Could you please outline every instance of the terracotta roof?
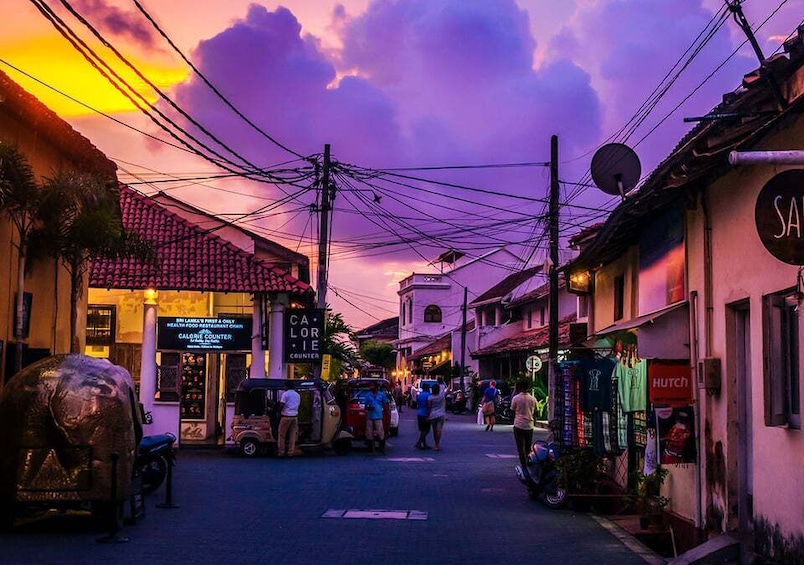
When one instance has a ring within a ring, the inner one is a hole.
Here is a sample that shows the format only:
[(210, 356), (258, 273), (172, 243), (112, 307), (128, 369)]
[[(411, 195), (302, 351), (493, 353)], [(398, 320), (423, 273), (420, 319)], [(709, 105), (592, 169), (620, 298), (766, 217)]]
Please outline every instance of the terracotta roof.
[[(718, 119), (703, 120), (688, 133), (646, 179), (638, 190), (628, 196), (609, 216), (592, 241), (585, 245), (578, 256), (562, 268), (573, 270), (596, 268), (617, 258), (637, 239), (639, 230), (672, 206), (686, 206), (700, 188), (732, 170), (727, 155), (733, 150), (743, 151), (753, 149), (767, 136), (796, 118), (804, 108), (804, 96), (794, 82), (799, 79), (794, 75), (804, 66), (804, 28), (799, 28), (795, 34), (783, 44), (786, 55), (779, 54), (764, 62), (768, 70), (760, 69), (744, 75), (741, 86), (734, 91), (723, 95), (722, 101), (710, 113)], [(766, 78), (769, 69), (787, 97), (787, 108), (780, 108), (772, 87)]]
[[(549, 282), (511, 301), (506, 307), (511, 308), (524, 304), (535, 301), (549, 295), (550, 286)], [(563, 289), (566, 285), (563, 277), (560, 277), (558, 287), (559, 290)]]
[(267, 263), (240, 249), (218, 236), (187, 221), (126, 186), (122, 186), (119, 194), (124, 228), (138, 234), (155, 248), (156, 261), (146, 262), (133, 258), (104, 259), (93, 262), (90, 271), (90, 286), (97, 288), (179, 290), (214, 292), (284, 292), (296, 295), (312, 293), (311, 287)]
[(445, 334), (431, 342), (427, 345), (417, 350), (408, 356), (408, 360), (413, 360), (421, 358), (425, 356), (439, 353), (445, 349), (451, 349), (451, 331), (450, 333)]
[(88, 140), (50, 109), (16, 83), (4, 72), (0, 71), (0, 104), (32, 130), (41, 134), (40, 138), (55, 146), (77, 166), (97, 172), (116, 180), (117, 165), (109, 159)]
[(365, 328), (357, 331), (354, 333), (361, 339), (395, 339), (398, 337), (399, 323), (399, 316), (383, 320)]
[(477, 304), (496, 299), (501, 299), (541, 271), (544, 268), (540, 265), (511, 274), (484, 292), (474, 300), (470, 304)]
[[(544, 326), (533, 330), (526, 331), (511, 337), (503, 339), (491, 345), (478, 350), (471, 354), (472, 358), (486, 357), (509, 353), (527, 351), (548, 347), (549, 341), (549, 325)], [(576, 315), (572, 314), (564, 318), (559, 321), (559, 346), (569, 346), (569, 332), (570, 324), (576, 322)]]

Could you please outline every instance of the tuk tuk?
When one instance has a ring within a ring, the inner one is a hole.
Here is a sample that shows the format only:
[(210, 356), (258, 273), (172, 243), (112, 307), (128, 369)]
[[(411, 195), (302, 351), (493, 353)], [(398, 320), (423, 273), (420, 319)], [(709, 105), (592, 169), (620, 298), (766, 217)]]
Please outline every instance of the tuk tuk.
[[(263, 453), (276, 454), (278, 439), (277, 433), (280, 415), (278, 406), (280, 397), (285, 388), (285, 379), (253, 379), (243, 379), (235, 391), (234, 415), (229, 443), (237, 448), (241, 454), (247, 457), (253, 457)], [(329, 383), (299, 380), (294, 382), (296, 391), (300, 396), (301, 401), (298, 418), (299, 426), (299, 436), (297, 440), (297, 448), (317, 448), (331, 445), (337, 453), (341, 453), (339, 441), (343, 434), (340, 428), (341, 420), (341, 410), (336, 402)]]
[(8, 529), (23, 508), (88, 509), (99, 519), (106, 520), (115, 508), (120, 513), (125, 499), (136, 495), (134, 476), (136, 450), (142, 435), (140, 406), (136, 399), (133, 381), (126, 370), (105, 360), (76, 354), (51, 356), (25, 368), (7, 381), (0, 399), (0, 429), (4, 430), (0, 444), (0, 525)]
[(379, 390), (384, 392), (388, 396), (390, 403), (383, 408), (383, 417), (384, 441), (391, 435), (391, 417), (392, 387), (389, 381), (383, 378), (362, 377), (342, 380), (335, 384), (335, 396), (343, 412), (342, 430), (347, 433), (342, 437), (340, 448), (347, 451), (351, 448), (352, 441), (368, 441), (365, 434), (366, 420), (365, 397), (369, 394), (374, 384), (378, 384)]

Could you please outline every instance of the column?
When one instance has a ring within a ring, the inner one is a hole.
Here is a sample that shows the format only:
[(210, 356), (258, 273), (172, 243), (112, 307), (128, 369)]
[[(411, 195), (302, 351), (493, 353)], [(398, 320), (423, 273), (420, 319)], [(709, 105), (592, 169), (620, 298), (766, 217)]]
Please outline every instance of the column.
[(281, 379), (286, 378), (284, 358), (284, 311), (289, 302), (288, 294), (283, 293), (279, 293), (271, 297), (271, 303), (269, 325), (269, 355), (268, 378), (274, 378)]
[(154, 399), (156, 394), (157, 374), (156, 358), (157, 346), (157, 304), (158, 292), (153, 289), (146, 289), (144, 293), (144, 305), (141, 360), (140, 383), (139, 398), (146, 412), (153, 412)]
[(249, 373), (249, 378), (265, 378), (265, 353), (262, 347), (262, 301), (265, 295), (258, 293), (254, 293), (252, 303), (252, 326), (253, 328), (251, 342), (251, 346), (252, 360)]

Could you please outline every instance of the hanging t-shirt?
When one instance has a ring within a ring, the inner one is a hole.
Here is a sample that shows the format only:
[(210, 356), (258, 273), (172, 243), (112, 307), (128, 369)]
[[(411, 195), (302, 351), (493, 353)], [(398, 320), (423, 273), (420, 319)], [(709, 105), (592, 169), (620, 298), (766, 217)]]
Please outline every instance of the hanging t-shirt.
[(581, 400), (583, 410), (588, 412), (601, 411), (610, 412), (612, 407), (612, 376), (614, 361), (610, 359), (596, 359), (592, 360), (582, 360), (580, 364), (582, 384), (583, 388)]
[(618, 386), (618, 394), (622, 410), (625, 412), (646, 411), (647, 407), (647, 362), (644, 358), (632, 364), (626, 359), (617, 362), (615, 370)]

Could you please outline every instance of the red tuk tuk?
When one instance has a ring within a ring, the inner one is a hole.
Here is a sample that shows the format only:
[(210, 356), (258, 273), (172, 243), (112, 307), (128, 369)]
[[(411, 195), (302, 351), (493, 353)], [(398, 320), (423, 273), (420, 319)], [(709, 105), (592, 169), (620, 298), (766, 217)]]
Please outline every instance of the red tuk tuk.
[[(373, 384), (378, 384), (379, 390), (384, 392), (390, 401), (383, 407), (383, 422), (384, 436), (383, 440), (387, 439), (391, 432), (391, 417), (392, 387), (388, 379), (364, 377), (343, 380), (336, 384), (336, 400), (341, 406), (343, 414), (341, 429), (344, 433), (336, 444), (336, 450), (349, 450), (353, 441), (367, 441), (365, 433), (366, 421), (365, 396), (370, 394)], [(351, 438), (346, 438), (346, 434), (351, 435)]]

